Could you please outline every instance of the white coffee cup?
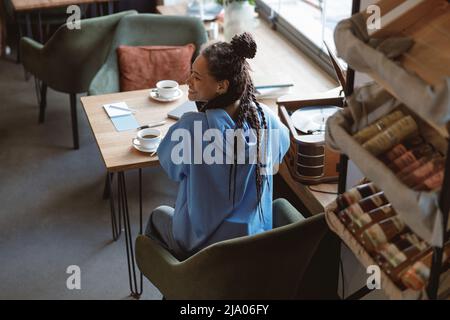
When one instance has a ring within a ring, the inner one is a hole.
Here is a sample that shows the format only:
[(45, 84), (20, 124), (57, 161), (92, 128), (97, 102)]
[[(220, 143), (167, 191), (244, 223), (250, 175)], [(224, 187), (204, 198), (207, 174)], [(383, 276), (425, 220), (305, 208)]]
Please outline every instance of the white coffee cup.
[(136, 139), (139, 141), (139, 145), (144, 148), (148, 149), (152, 149), (156, 147), (160, 143), (162, 134), (160, 130), (153, 128), (148, 128), (140, 130), (137, 133)]
[(179, 88), (179, 84), (176, 81), (172, 80), (161, 80), (163, 81), (159, 81), (156, 85), (156, 89), (159, 97), (166, 99), (172, 98), (176, 96), (178, 93)]

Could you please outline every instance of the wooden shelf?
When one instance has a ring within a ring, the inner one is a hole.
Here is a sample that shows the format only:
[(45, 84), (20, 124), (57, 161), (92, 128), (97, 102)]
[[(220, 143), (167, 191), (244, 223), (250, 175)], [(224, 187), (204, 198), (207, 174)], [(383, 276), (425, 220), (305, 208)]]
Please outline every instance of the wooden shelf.
[[(396, 209), (401, 219), (417, 234), (431, 245), (439, 245), (443, 240), (438, 241), (441, 230), (439, 222), (440, 216), (440, 210), (437, 204), (440, 192), (439, 191), (421, 192), (413, 190), (403, 184), (389, 168), (382, 162), (365, 149), (347, 132), (346, 128), (351, 127), (349, 116), (350, 110), (346, 109), (328, 119), (327, 128), (330, 137), (340, 137), (332, 141), (338, 149), (349, 157), (361, 171), (363, 175), (372, 181), (382, 190), (384, 190), (386, 196)], [(434, 134), (435, 138), (439, 138), (438, 134)], [(397, 196), (402, 193), (402, 197)], [(433, 130), (429, 126), (428, 129)]]
[[(401, 101), (402, 101), (401, 97), (399, 96), (397, 92), (392, 86), (389, 82), (383, 80), (378, 74), (374, 73), (368, 73), (375, 81), (381, 85), (393, 96), (397, 99)], [(449, 138), (449, 131), (447, 127), (443, 125), (441, 126), (432, 120), (421, 117), (422, 120), (424, 121), (433, 128), (443, 137), (447, 139)], [(415, 113), (413, 109), (408, 109), (412, 112)]]
[[(428, 83), (434, 85), (441, 83), (444, 79), (450, 75), (450, 58), (449, 54), (450, 50), (450, 4), (445, 0), (400, 1), (395, 1), (389, 0), (391, 7), (387, 8), (381, 12), (383, 16), (382, 21), (382, 28), (369, 35), (375, 38), (383, 38), (399, 36), (409, 36), (413, 38), (415, 43), (413, 47), (401, 58), (400, 62), (405, 69), (416, 74)], [(391, 16), (390, 21), (383, 21), (383, 18), (387, 18)], [(400, 11), (399, 15), (395, 17), (395, 11)], [(393, 2), (397, 2), (397, 6), (391, 6)]]
[[(366, 267), (373, 265), (378, 265), (376, 262), (360, 243), (355, 238), (351, 232), (349, 232), (342, 222), (337, 217), (333, 211), (336, 209), (336, 204), (333, 203), (326, 207), (325, 214), (326, 220), (329, 227), (334, 232), (343, 240), (346, 245), (354, 254), (363, 266)], [(426, 296), (423, 291), (418, 291), (410, 289), (400, 289), (397, 284), (391, 280), (391, 279), (381, 268), (381, 288), (390, 299), (424, 299)], [(447, 299), (450, 297), (449, 293), (450, 287), (450, 270), (441, 275), (441, 281), (439, 297), (442, 299)]]
[[(431, 140), (437, 141), (437, 149), (444, 154), (448, 154), (447, 149), (449, 134), (450, 101), (448, 95), (450, 68), (450, 4), (447, 0), (382, 0), (375, 3), (381, 9), (381, 28), (374, 31), (368, 30), (369, 37), (373, 39), (382, 39), (400, 37), (411, 37), (414, 45), (395, 61), (388, 58), (381, 52), (371, 47), (364, 36), (356, 36), (362, 32), (356, 32), (354, 21), (338, 25), (335, 37), (343, 41), (335, 43), (341, 56), (349, 65), (359, 66), (361, 70), (369, 75), (383, 88), (403, 104), (404, 109), (411, 112), (418, 124), (421, 131), (427, 133), (425, 139), (435, 145)], [(366, 150), (351, 137), (352, 114), (343, 112), (327, 124), (330, 136), (334, 136), (333, 143), (359, 167), (364, 175), (374, 182), (385, 194), (402, 219), (414, 232), (433, 246), (440, 246), (447, 230), (443, 227), (449, 212), (441, 212), (445, 207), (438, 191), (426, 192), (417, 192), (407, 187), (380, 161)], [(363, 265), (377, 264), (361, 245), (345, 227), (332, 211), (327, 208), (326, 217), (330, 228), (335, 231), (353, 252)], [(424, 293), (399, 289), (384, 272), (382, 275), (382, 286), (388, 297), (396, 299), (414, 299), (426, 297)], [(449, 297), (450, 270), (441, 276), (438, 298)], [(447, 169), (443, 190), (448, 190), (449, 167)], [(366, 21), (370, 13), (362, 12), (362, 21)]]
[[(419, 0), (415, 1), (401, 0), (383, 0), (376, 3), (381, 8), (381, 29), (368, 34), (373, 39), (380, 39), (400, 37), (410, 37), (413, 41), (413, 45), (408, 51), (404, 52), (394, 61), (384, 56), (382, 52), (375, 49), (361, 37), (357, 37), (353, 25), (341, 25), (337, 30), (337, 38), (347, 42), (353, 50), (349, 50), (347, 45), (337, 43), (338, 50), (343, 59), (351, 65), (359, 66), (380, 85), (411, 110), (432, 126), (444, 137), (449, 138), (448, 131), (445, 126), (450, 116), (450, 105), (448, 95), (448, 85), (450, 74), (450, 15), (450, 3), (445, 0)], [(363, 19), (367, 17), (368, 13), (363, 13)]]

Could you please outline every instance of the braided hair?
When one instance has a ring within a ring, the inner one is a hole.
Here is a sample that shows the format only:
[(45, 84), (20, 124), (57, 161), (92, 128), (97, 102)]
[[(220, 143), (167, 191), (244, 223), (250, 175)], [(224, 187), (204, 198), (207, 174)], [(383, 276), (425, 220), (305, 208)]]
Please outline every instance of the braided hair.
[[(263, 186), (265, 175), (262, 174), (263, 167), (260, 154), (261, 146), (261, 142), (260, 129), (267, 129), (267, 122), (263, 111), (255, 96), (255, 88), (249, 72), (250, 66), (246, 59), (250, 59), (254, 57), (257, 50), (257, 46), (251, 34), (245, 32), (233, 37), (230, 43), (224, 42), (217, 42), (209, 46), (202, 50), (201, 54), (206, 58), (210, 75), (214, 77), (217, 81), (228, 80), (229, 84), (227, 92), (214, 98), (200, 106), (200, 111), (215, 108), (225, 108), (238, 101), (237, 118), (235, 122), (235, 130), (242, 129), (246, 123), (250, 128), (255, 130), (257, 139), (256, 187), (257, 197), (257, 202), (261, 216), (262, 214), (261, 199)], [(237, 152), (236, 148), (237, 142), (235, 136), (234, 147), (234, 161), (230, 168), (229, 181), (229, 193), (231, 197), (231, 183), (234, 170), (233, 201), (233, 207), (234, 202), (236, 187), (237, 162), (236, 157)]]

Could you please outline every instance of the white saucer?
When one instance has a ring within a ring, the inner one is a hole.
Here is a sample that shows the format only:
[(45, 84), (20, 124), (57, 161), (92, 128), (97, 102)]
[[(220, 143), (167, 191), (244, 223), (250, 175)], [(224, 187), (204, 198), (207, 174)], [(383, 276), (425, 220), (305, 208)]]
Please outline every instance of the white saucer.
[(159, 144), (152, 148), (146, 148), (140, 145), (139, 139), (135, 138), (132, 141), (132, 145), (138, 150), (142, 152), (149, 153), (151, 153), (156, 152), (157, 148), (158, 148)]
[(169, 102), (174, 101), (178, 99), (183, 95), (183, 91), (182, 90), (178, 88), (177, 91), (177, 95), (173, 96), (175, 97), (167, 98), (163, 98), (158, 96), (157, 90), (158, 89), (154, 88), (150, 90), (150, 97), (157, 101), (164, 102)]

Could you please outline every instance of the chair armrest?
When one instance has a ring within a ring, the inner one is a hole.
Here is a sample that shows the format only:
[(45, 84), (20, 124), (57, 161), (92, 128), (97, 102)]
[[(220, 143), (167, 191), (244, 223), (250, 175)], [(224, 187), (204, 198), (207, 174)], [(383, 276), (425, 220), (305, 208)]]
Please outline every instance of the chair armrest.
[(165, 288), (167, 285), (166, 281), (171, 281), (169, 275), (174, 274), (174, 267), (180, 263), (173, 255), (154, 240), (144, 235), (139, 235), (136, 239), (135, 243), (136, 261), (140, 271), (158, 287)]
[(44, 77), (42, 70), (43, 67), (42, 54), (44, 46), (32, 39), (27, 37), (22, 37), (20, 41), (21, 56), (22, 62), (26, 70), (41, 79)]
[(301, 220), (305, 220), (305, 217), (294, 207), (293, 207), (291, 203), (285, 199), (279, 198), (281, 199), (276, 199), (273, 203), (273, 227), (275, 228), (291, 224), (297, 222)]
[[(161, 267), (171, 267), (175, 265), (180, 263), (180, 261), (174, 257), (171, 253), (155, 241), (149, 237), (144, 235), (139, 235), (136, 239), (136, 257), (139, 265), (139, 260), (144, 261), (151, 256), (151, 264), (153, 265), (159, 261), (160, 261)], [(144, 268), (147, 266), (143, 262), (142, 267)]]

